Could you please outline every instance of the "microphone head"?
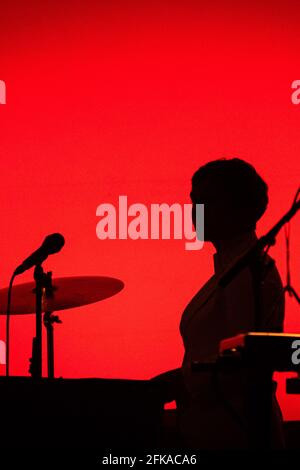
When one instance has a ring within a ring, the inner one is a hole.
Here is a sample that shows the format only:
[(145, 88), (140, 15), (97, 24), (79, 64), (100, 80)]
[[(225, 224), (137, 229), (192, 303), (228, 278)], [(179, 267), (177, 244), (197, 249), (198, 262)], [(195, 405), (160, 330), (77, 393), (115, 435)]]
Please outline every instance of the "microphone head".
[(14, 276), (21, 274), (35, 265), (41, 264), (42, 262), (46, 260), (49, 255), (59, 252), (65, 243), (64, 237), (58, 233), (53, 233), (55, 234), (48, 235), (45, 239), (41, 246), (27, 258), (23, 262), (22, 264), (18, 266), (14, 272)]
[(59, 233), (54, 233), (49, 235), (45, 238), (45, 239), (42, 245), (43, 249), (49, 254), (53, 254), (59, 252), (64, 245), (65, 244), (65, 240), (63, 236)]

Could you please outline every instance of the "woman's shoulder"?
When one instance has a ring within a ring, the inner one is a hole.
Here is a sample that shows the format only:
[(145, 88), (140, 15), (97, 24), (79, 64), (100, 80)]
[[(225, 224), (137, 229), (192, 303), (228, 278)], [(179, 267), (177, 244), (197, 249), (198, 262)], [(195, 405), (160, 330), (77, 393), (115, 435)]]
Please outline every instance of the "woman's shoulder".
[(211, 298), (213, 298), (217, 285), (217, 279), (215, 275), (212, 275), (208, 280), (194, 295), (185, 308), (182, 315), (180, 325), (180, 330), (182, 333), (182, 330), (186, 325), (201, 308), (204, 308)]

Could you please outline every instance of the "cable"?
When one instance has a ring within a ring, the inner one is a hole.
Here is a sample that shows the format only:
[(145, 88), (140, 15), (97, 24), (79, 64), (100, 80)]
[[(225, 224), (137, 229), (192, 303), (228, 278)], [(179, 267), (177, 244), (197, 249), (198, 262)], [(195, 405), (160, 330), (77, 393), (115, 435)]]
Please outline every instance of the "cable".
[[(287, 286), (290, 286), (291, 285), (291, 281), (290, 262), (290, 223), (288, 223), (284, 228), (285, 237), (286, 251), (286, 282)], [(291, 293), (288, 294), (291, 295)]]

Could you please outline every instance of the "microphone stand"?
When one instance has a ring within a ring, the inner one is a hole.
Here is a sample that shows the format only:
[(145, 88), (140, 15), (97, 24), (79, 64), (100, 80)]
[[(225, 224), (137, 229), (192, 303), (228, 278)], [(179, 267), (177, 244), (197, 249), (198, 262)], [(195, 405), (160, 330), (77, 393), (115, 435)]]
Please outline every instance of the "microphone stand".
[(43, 373), (42, 368), (42, 323), (43, 301), (43, 293), (45, 288), (47, 284), (47, 276), (44, 271), (41, 263), (35, 266), (33, 275), (35, 282), (35, 336), (32, 341), (32, 356), (30, 360), (30, 364), (29, 371), (32, 377), (33, 378), (38, 379), (42, 378)]
[(47, 332), (47, 351), (48, 373), (48, 378), (54, 378), (54, 338), (53, 323), (62, 323), (57, 315), (53, 315), (51, 310), (47, 305), (47, 310), (45, 311), (43, 321), (42, 321), (43, 305), (43, 298), (52, 300), (54, 288), (52, 284), (52, 272), (45, 273), (40, 263), (35, 268), (34, 273), (34, 277), (36, 284), (35, 292), (36, 296), (36, 335), (33, 339), (32, 348), (32, 357), (30, 360), (30, 366), (29, 371), (32, 377), (38, 379), (42, 378), (42, 324), (43, 322)]
[(300, 208), (300, 200), (292, 204), (291, 208), (275, 225), (269, 232), (263, 236), (259, 238), (255, 244), (240, 257), (238, 259), (220, 278), (218, 282), (218, 286), (223, 287), (227, 286), (240, 272), (243, 269), (248, 266), (251, 262), (255, 260), (256, 256), (263, 250), (267, 247), (275, 245), (276, 241), (276, 237), (279, 232), (284, 225), (290, 221)]
[(295, 299), (300, 306), (300, 298), (298, 294), (294, 288), (291, 283), (291, 279), (290, 260), (290, 228), (289, 226), (285, 227), (286, 250), (286, 284), (283, 290), (284, 295), (286, 292), (290, 297)]
[[(52, 309), (47, 305), (46, 312), (45, 310), (43, 321), (45, 327), (47, 331), (47, 352), (48, 374), (48, 378), (55, 378), (54, 371), (54, 326), (53, 328), (54, 323), (62, 323), (62, 322), (57, 315), (53, 315)], [(45, 290), (45, 298), (51, 300), (53, 297), (53, 293), (55, 289), (52, 283), (52, 272), (48, 272), (45, 276), (46, 283)]]
[[(286, 292), (291, 298), (294, 298), (300, 306), (300, 298), (298, 294), (291, 284), (290, 260), (290, 251), (289, 247), (290, 243), (290, 233), (289, 228), (285, 231), (286, 241), (286, 284), (283, 290), (283, 296)], [(300, 372), (298, 372), (296, 377), (286, 379), (286, 392), (289, 394), (300, 394)]]
[(35, 291), (36, 299), (36, 335), (33, 339), (32, 348), (32, 357), (30, 360), (31, 364), (29, 370), (32, 377), (38, 379), (42, 378), (42, 310), (43, 290), (45, 286), (45, 274), (41, 264), (36, 264), (34, 271), (34, 278), (36, 285)]
[[(248, 404), (248, 424), (249, 426), (251, 447), (258, 449), (271, 448), (272, 396), (273, 396), (272, 383), (273, 370), (262, 360), (261, 364), (248, 364), (248, 372), (249, 376), (247, 402)], [(294, 200), (291, 208), (277, 223), (268, 233), (258, 239), (256, 243), (239, 258), (219, 279), (218, 286), (222, 288), (226, 287), (243, 269), (255, 262), (257, 258), (262, 251), (276, 243), (276, 237), (282, 227), (292, 219), (300, 208), (300, 201)], [(287, 292), (292, 295), (299, 301), (297, 294), (290, 284), (289, 278), (283, 293)], [(293, 380), (299, 382), (299, 378)]]

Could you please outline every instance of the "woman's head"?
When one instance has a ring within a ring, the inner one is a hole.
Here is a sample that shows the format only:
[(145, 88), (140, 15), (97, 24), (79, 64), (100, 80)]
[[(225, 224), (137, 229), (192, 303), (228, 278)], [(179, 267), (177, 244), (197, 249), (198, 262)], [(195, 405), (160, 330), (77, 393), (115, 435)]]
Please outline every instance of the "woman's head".
[(204, 204), (204, 230), (205, 240), (209, 241), (213, 241), (231, 238), (243, 233), (255, 230), (257, 221), (261, 218), (267, 207), (268, 201), (268, 186), (258, 174), (252, 165), (238, 158), (232, 159), (221, 159), (210, 162), (200, 167), (195, 173), (192, 178), (192, 185), (191, 198), (193, 205), (193, 221), (195, 226), (195, 206), (198, 202)]

